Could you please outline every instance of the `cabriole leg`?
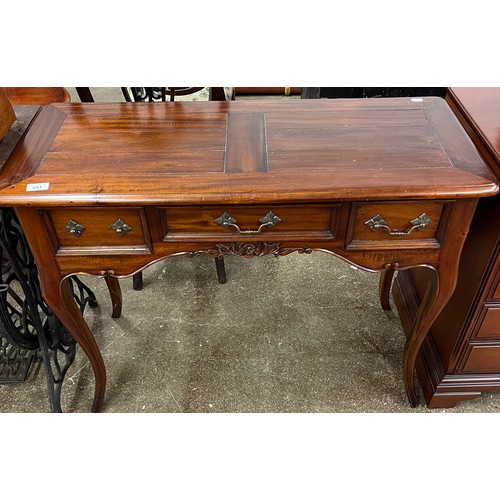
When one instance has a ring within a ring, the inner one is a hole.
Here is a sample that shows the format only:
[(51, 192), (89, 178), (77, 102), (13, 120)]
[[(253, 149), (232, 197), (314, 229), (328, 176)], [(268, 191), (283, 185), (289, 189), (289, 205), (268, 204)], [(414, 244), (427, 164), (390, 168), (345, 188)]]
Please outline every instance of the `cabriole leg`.
[(66, 328), (87, 356), (91, 364), (93, 370), (95, 381), (95, 388), (92, 412), (100, 412), (102, 408), (106, 383), (106, 372), (103, 359), (96, 342), (89, 328), (84, 319), (81, 311), (73, 297), (70, 284), (70, 278), (61, 278), (58, 280), (51, 279), (51, 285), (48, 289), (44, 289), (44, 294), (46, 301), (49, 306)]

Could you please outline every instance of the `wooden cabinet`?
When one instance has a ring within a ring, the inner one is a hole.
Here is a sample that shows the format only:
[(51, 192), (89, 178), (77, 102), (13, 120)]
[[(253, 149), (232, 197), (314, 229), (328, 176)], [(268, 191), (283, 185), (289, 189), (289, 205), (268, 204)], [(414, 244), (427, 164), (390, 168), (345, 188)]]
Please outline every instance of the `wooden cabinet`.
[[(456, 291), (434, 324), (431, 333), (422, 349), (418, 367), (419, 377), (429, 407), (452, 407), (460, 400), (476, 398), (484, 391), (500, 391), (500, 196), (480, 200), (468, 234), (462, 255)], [(500, 178), (500, 88), (450, 88), (446, 100), (497, 178)], [(405, 330), (409, 330), (416, 313), (415, 307), (423, 297), (428, 277), (426, 271), (416, 269), (401, 272), (396, 279), (393, 293)]]

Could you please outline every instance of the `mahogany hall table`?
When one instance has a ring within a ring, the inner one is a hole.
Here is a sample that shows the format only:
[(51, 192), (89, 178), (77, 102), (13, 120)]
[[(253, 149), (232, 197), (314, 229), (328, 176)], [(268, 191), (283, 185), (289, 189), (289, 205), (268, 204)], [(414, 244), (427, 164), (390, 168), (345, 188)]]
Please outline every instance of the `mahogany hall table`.
[(499, 185), (444, 100), (432, 97), (417, 99), (253, 101), (211, 102), (80, 104), (56, 104), (43, 107), (0, 173), (0, 204), (15, 208), (38, 266), (44, 299), (88, 356), (95, 376), (93, 411), (101, 411), (105, 390), (105, 366), (96, 342), (70, 292), (68, 277), (81, 272), (105, 277), (115, 301), (120, 301), (116, 277), (130, 276), (154, 262), (173, 255), (205, 255), (218, 258), (233, 254), (248, 257), (325, 251), (364, 269), (381, 272), (380, 295), (382, 306), (386, 309), (394, 270), (423, 266), (435, 270), (408, 336), (403, 355), (403, 380), (412, 407), (417, 403), (413, 374), (419, 349), (433, 323), (455, 289), (459, 257), (479, 198), (496, 194)]

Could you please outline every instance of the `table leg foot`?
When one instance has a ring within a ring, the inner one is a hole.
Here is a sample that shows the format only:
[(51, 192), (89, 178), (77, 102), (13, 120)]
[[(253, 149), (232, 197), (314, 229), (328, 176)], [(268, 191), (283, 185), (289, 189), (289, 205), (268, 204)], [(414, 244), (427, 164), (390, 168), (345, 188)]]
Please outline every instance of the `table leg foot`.
[(143, 277), (142, 272), (138, 272), (132, 276), (133, 282), (133, 290), (138, 291), (142, 290), (143, 286)]
[(219, 283), (224, 284), (227, 282), (227, 278), (226, 273), (224, 259), (221, 257), (216, 257), (215, 260), (217, 274)]
[(380, 278), (379, 285), (379, 296), (381, 305), (383, 310), (390, 310), (390, 293), (392, 281), (395, 271), (394, 267), (392, 266), (382, 271)]
[(121, 316), (122, 308), (122, 294), (120, 284), (118, 278), (114, 277), (107, 273), (104, 278), (107, 285), (111, 300), (112, 304), (112, 311), (111, 318), (118, 318)]

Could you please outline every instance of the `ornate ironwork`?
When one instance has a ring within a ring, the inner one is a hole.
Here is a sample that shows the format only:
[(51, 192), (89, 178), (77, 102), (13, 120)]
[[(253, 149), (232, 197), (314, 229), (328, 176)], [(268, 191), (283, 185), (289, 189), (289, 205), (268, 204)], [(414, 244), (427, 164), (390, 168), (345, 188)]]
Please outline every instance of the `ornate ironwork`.
[[(167, 100), (174, 101), (175, 97), (179, 96), (188, 95), (201, 91), (204, 87), (131, 87), (129, 92), (128, 88), (122, 86), (122, 92), (126, 101), (131, 102), (132, 100), (136, 102), (166, 102)], [(130, 95), (131, 92), (132, 98)]]
[(364, 223), (373, 231), (377, 231), (378, 229), (382, 229), (386, 230), (389, 235), (394, 236), (405, 236), (410, 234), (415, 230), (419, 231), (424, 228), (432, 224), (432, 220), (424, 213), (416, 218), (410, 221), (411, 227), (405, 231), (397, 231), (391, 230), (386, 221), (378, 214), (373, 217)]
[[(49, 395), (50, 410), (54, 412), (61, 412), (61, 390), (65, 375), (75, 357), (76, 351), (75, 341), (45, 303), (42, 297), (37, 268), (21, 228), (12, 209), (0, 209), (0, 254), (2, 265), (2, 271), (0, 277), (0, 334), (4, 339), (4, 347), (7, 343), (19, 350), (19, 355), (26, 356), (26, 351), (39, 355), (43, 361)], [(73, 295), (83, 314), (85, 306), (96, 307), (98, 302), (91, 290), (76, 277), (70, 277), (70, 284)], [(5, 347), (0, 354), (10, 352)], [(11, 359), (10, 366), (17, 362)]]
[(217, 258), (222, 258), (225, 256), (241, 256), (247, 258), (258, 257), (267, 255), (284, 256), (294, 252), (309, 254), (313, 251), (309, 248), (281, 248), (281, 244), (278, 242), (271, 243), (263, 242), (250, 242), (246, 243), (238, 242), (233, 243), (224, 243), (216, 244), (214, 248), (186, 253), (187, 257), (193, 257), (199, 255), (206, 255)]
[[(28, 350), (17, 347), (7, 341), (7, 339), (0, 334), (0, 382), (4, 384), (9, 383), (19, 383), (25, 381), (29, 372), (33, 360), (36, 356), (36, 351)], [(0, 317), (0, 332), (3, 327), (3, 324)]]
[(125, 235), (128, 232), (132, 230), (132, 228), (121, 219), (119, 219), (112, 224), (108, 226), (111, 229), (117, 234), (121, 237)]
[(222, 215), (215, 219), (215, 222), (220, 226), (226, 228), (233, 227), (237, 229), (240, 234), (245, 234), (250, 235), (261, 234), (262, 230), (266, 227), (272, 227), (276, 225), (281, 222), (281, 219), (271, 211), (270, 211), (258, 221), (262, 223), (257, 230), (243, 230), (237, 225), (237, 221), (225, 211)]

